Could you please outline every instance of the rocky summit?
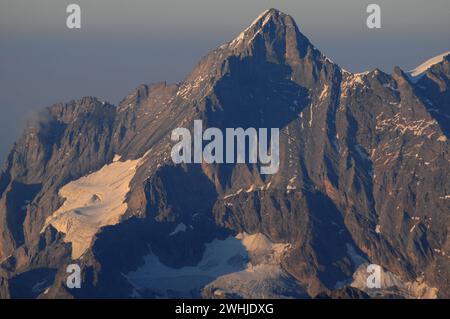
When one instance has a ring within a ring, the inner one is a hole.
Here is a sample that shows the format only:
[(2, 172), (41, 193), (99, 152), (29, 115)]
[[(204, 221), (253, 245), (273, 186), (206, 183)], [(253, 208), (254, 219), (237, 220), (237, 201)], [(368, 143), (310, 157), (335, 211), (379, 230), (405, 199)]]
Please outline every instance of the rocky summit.
[[(0, 173), (0, 298), (321, 298), (450, 298), (450, 171), (449, 167), (450, 101), (450, 53), (444, 54), (407, 73), (396, 67), (390, 75), (377, 69), (357, 74), (344, 70), (320, 52), (300, 31), (292, 17), (273, 8), (264, 12), (237, 37), (206, 55), (183, 82), (171, 85), (164, 83), (139, 86), (116, 106), (91, 97), (50, 106), (32, 120), (12, 148)], [(193, 128), (194, 120), (202, 120), (204, 127), (280, 128), (279, 170), (273, 175), (261, 175), (259, 164), (231, 163), (174, 164), (170, 155), (172, 130), (179, 127)], [(374, 289), (365, 285), (369, 263), (381, 266), (381, 287)], [(78, 264), (81, 270), (81, 289), (67, 288), (67, 265)]]

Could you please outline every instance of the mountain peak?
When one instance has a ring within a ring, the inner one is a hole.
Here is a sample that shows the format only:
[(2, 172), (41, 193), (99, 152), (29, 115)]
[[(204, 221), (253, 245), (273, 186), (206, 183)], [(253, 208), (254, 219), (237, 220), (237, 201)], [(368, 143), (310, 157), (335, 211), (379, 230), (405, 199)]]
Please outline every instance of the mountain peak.
[(288, 28), (294, 28), (296, 33), (299, 33), (297, 26), (295, 23), (294, 19), (290, 16), (276, 9), (272, 8), (263, 12), (243, 31), (233, 40), (229, 43), (230, 47), (234, 48), (245, 42), (248, 43), (252, 42), (258, 34), (266, 34), (273, 30), (280, 29), (286, 30)]
[(254, 20), (250, 26), (252, 26), (259, 23), (260, 21), (263, 24), (268, 21), (271, 17), (283, 16), (287, 16), (288, 15), (274, 8), (271, 8), (264, 11)]
[[(201, 96), (207, 91), (204, 84), (212, 83), (211, 79), (217, 79), (229, 72), (231, 68), (236, 67), (236, 61), (245, 61), (259, 64), (259, 70), (271, 67), (276, 64), (290, 67), (290, 80), (308, 89), (317, 81), (321, 69), (325, 67), (335, 68), (335, 64), (314, 47), (307, 37), (302, 34), (291, 16), (276, 9), (271, 8), (263, 12), (246, 28), (234, 39), (220, 46), (202, 59), (183, 83), (180, 94), (185, 97), (195, 91)], [(333, 73), (331, 69), (327, 73)]]

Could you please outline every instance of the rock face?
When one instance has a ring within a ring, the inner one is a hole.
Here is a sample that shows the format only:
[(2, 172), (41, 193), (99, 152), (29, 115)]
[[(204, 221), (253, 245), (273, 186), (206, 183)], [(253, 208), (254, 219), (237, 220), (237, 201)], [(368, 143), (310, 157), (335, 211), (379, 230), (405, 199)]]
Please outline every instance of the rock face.
[[(342, 298), (381, 297), (361, 287), (362, 266), (371, 263), (378, 264), (390, 275), (388, 297), (450, 297), (449, 185), (450, 83), (450, 54), (419, 70), (408, 74), (397, 68), (390, 75), (377, 70), (356, 75), (341, 69), (312, 45), (289, 15), (272, 9), (266, 11), (234, 40), (221, 46), (202, 59), (185, 81), (177, 85), (157, 84), (140, 86), (116, 107), (92, 97), (48, 107), (31, 122), (8, 156), (0, 176), (0, 296), (4, 298), (177, 297), (242, 298), (263, 297), (296, 298), (328, 296)], [(170, 132), (177, 127), (192, 128), (195, 119), (201, 119), (205, 127), (280, 128), (280, 170), (274, 175), (261, 175), (257, 164), (172, 164)], [(69, 289), (65, 286), (67, 264), (78, 263), (82, 270), (82, 289)]]

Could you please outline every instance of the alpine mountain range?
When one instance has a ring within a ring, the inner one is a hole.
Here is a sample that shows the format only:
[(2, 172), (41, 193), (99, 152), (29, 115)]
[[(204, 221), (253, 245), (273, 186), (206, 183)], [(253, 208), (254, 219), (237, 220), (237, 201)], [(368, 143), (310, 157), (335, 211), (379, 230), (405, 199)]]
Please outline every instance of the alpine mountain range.
[[(292, 17), (271, 8), (264, 12), (234, 40), (222, 45), (203, 58), (183, 82), (176, 84), (159, 83), (139, 86), (116, 106), (93, 97), (53, 105), (43, 110), (29, 123), (4, 162), (0, 177), (0, 298), (392, 298), (450, 298), (450, 171), (449, 167), (450, 99), (450, 52), (434, 58), (409, 73), (396, 67), (390, 75), (377, 69), (357, 74), (344, 70), (320, 52), (300, 31)], [(202, 120), (205, 127), (279, 128), (279, 169), (274, 175), (262, 175), (257, 164), (204, 163), (200, 164), (174, 164), (171, 159), (171, 131), (178, 127), (192, 128), (195, 120)], [(69, 289), (66, 284), (67, 265), (79, 264), (82, 276), (81, 289)], [(371, 289), (365, 285), (369, 263), (382, 267), (381, 289)]]

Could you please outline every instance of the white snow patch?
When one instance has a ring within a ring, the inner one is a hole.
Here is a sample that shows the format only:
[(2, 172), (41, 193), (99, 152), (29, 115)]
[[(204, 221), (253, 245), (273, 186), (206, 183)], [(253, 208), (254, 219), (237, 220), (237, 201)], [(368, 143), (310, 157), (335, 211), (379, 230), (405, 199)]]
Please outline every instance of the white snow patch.
[(367, 287), (367, 279), (370, 274), (366, 272), (368, 264), (366, 263), (361, 265), (353, 275), (353, 281), (350, 286), (360, 289), (373, 297), (377, 297), (393, 293), (409, 298), (426, 299), (433, 299), (437, 298), (438, 289), (428, 286), (423, 277), (418, 277), (415, 281), (405, 282), (395, 274), (387, 270), (381, 269), (381, 289), (372, 289)]
[(381, 233), (381, 225), (377, 224), (375, 228), (375, 232), (379, 234)]
[(95, 172), (71, 182), (62, 187), (59, 191), (59, 196), (65, 199), (63, 205), (51, 215), (47, 219), (43, 230), (50, 224), (54, 226), (57, 230), (65, 234), (65, 242), (72, 242), (72, 258), (77, 259), (90, 247), (92, 239), (99, 229), (105, 226), (117, 224), (128, 207), (125, 198), (129, 190), (129, 185), (136, 172), (136, 170), (142, 159), (136, 159), (138, 160), (118, 161), (105, 165), (99, 170)]
[(223, 200), (224, 199), (227, 199), (235, 196), (241, 193), (243, 190), (241, 187), (239, 190), (234, 193), (224, 196)]
[(230, 236), (224, 240), (220, 240), (216, 239), (210, 243), (206, 244), (205, 251), (201, 260), (196, 266), (187, 266), (179, 268), (171, 268), (161, 263), (158, 257), (152, 254), (145, 257), (144, 265), (140, 268), (127, 274), (126, 277), (134, 287), (141, 289), (150, 289), (164, 295), (170, 291), (186, 296), (196, 296), (204, 286), (223, 276), (247, 271), (252, 272), (252, 267), (259, 265), (278, 265), (287, 250), (290, 246), (289, 244), (273, 243), (264, 235), (259, 233), (252, 235), (242, 233), (234, 237)]
[(408, 72), (409, 73), (411, 77), (416, 78), (416, 79), (425, 73), (428, 69), (437, 64), (443, 61), (446, 56), (450, 55), (450, 51), (449, 51), (442, 54), (432, 58), (423, 63), (414, 69)]
[(268, 237), (261, 233), (258, 233), (250, 235), (244, 232), (237, 235), (235, 238), (241, 241), (242, 245), (244, 246), (251, 258), (254, 263), (270, 262), (271, 263), (275, 262), (276, 263), (280, 262), (286, 250), (290, 248), (290, 244), (280, 243), (273, 243)]
[(240, 271), (224, 275), (211, 282), (205, 289), (214, 292), (218, 291), (222, 293), (225, 292), (237, 293), (244, 298), (278, 298), (286, 292), (288, 297), (290, 295), (289, 290), (284, 281), (292, 282), (293, 278), (289, 279), (289, 275), (286, 274), (280, 265), (282, 260), (291, 247), (291, 245), (282, 243), (276, 244), (272, 242), (264, 235), (259, 233), (252, 235), (242, 233), (235, 237), (241, 241), (248, 253), (249, 261), (244, 269)]
[(183, 223), (181, 223), (176, 226), (175, 230), (170, 233), (169, 236), (172, 236), (180, 232), (185, 232), (187, 228), (185, 224)]
[(180, 268), (172, 268), (167, 266), (160, 262), (159, 258), (152, 253), (144, 258), (144, 265), (135, 271), (128, 273), (127, 277), (133, 285), (141, 289), (148, 288), (163, 294), (170, 290), (189, 295), (192, 290), (197, 291), (203, 286), (217, 277), (224, 274), (239, 271), (243, 266), (234, 264), (228, 261), (234, 256), (240, 255), (245, 256), (246, 253), (244, 248), (239, 241), (232, 237), (230, 237), (225, 240), (215, 240), (207, 245), (202, 259), (197, 266), (188, 266)]

